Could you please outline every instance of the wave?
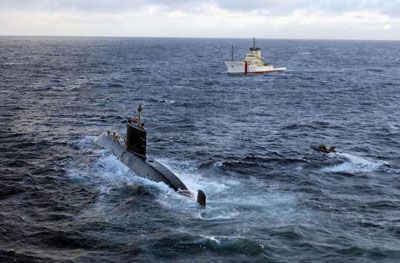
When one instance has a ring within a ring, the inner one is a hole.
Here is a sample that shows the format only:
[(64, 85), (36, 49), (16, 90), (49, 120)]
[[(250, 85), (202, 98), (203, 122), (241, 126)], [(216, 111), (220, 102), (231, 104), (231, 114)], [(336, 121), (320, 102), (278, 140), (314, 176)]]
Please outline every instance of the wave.
[(249, 255), (255, 256), (264, 252), (264, 245), (258, 243), (250, 239), (239, 236), (216, 236), (200, 235), (200, 239), (197, 242), (195, 242), (208, 249), (223, 252), (232, 252)]
[(185, 161), (178, 161), (170, 159), (157, 159), (174, 172), (191, 190), (203, 189), (207, 196), (207, 208), (200, 211), (194, 201), (174, 193), (170, 193), (157, 196), (157, 201), (165, 208), (183, 213), (190, 214), (190, 217), (219, 224), (224, 222), (243, 221), (243, 215), (253, 215), (261, 212), (268, 218), (275, 219), (284, 217), (286, 221), (297, 220), (304, 215), (304, 211), (299, 213), (296, 196), (290, 195), (284, 192), (271, 190), (276, 186), (269, 184), (267, 186), (258, 178), (254, 177), (248, 178), (234, 178), (222, 175), (212, 169), (208, 170), (199, 170), (197, 162)]
[[(281, 155), (277, 153), (272, 153), (265, 156), (253, 155), (248, 155), (244, 157), (238, 158), (230, 158), (226, 160), (222, 160), (213, 162), (212, 165), (213, 168), (217, 168), (225, 170), (230, 170), (243, 169), (253, 167), (263, 167), (266, 165), (273, 163), (277, 163), (281, 165), (287, 165), (303, 163), (308, 163), (309, 161), (303, 158), (298, 158), (294, 157), (292, 158)], [(207, 162), (201, 166), (207, 167)]]
[(307, 130), (314, 129), (315, 127), (314, 125), (310, 124), (300, 124), (294, 123), (296, 124), (290, 124), (283, 127), (282, 126), (282, 130)]
[(124, 87), (124, 85), (123, 84), (115, 83), (111, 83), (107, 84), (107, 87), (113, 88)]
[(97, 136), (88, 135), (74, 141), (70, 144), (70, 147), (76, 150), (88, 148), (93, 145), (93, 141)]
[(169, 99), (162, 99), (152, 98), (148, 101), (153, 102), (160, 103), (173, 104), (177, 101)]
[[(233, 180), (228, 180), (224, 182), (219, 181), (215, 178), (209, 178), (204, 176), (198, 169), (197, 164), (186, 161), (178, 161), (170, 159), (164, 158), (159, 158), (156, 160), (164, 165), (178, 176), (187, 187), (191, 190), (196, 200), (197, 196), (197, 190), (202, 190), (206, 193), (207, 197), (226, 191), (230, 186), (235, 184)], [(175, 210), (183, 210), (188, 209), (197, 208), (197, 205), (194, 201), (175, 193), (176, 192), (171, 192), (167, 195), (158, 197), (158, 201), (159, 201), (161, 205), (167, 208)], [(170, 202), (172, 198), (173, 202)]]
[[(256, 256), (264, 253), (265, 246), (255, 240), (239, 235), (225, 235), (203, 234), (192, 233), (184, 230), (180, 230), (176, 233), (162, 236), (160, 236), (150, 244), (152, 251), (157, 251), (158, 256), (164, 260), (169, 257), (173, 259), (174, 255), (169, 254), (165, 249), (166, 246), (170, 248), (173, 247), (175, 253), (180, 253), (184, 254), (189, 253), (196, 253), (200, 247), (201, 250), (205, 249), (208, 253), (212, 252), (222, 254), (232, 253), (236, 260), (232, 261), (237, 261), (237, 255)], [(206, 261), (216, 261), (208, 257)]]
[[(146, 186), (150, 188), (156, 188), (162, 192), (168, 192), (170, 188), (165, 184), (161, 182), (158, 183), (138, 176), (126, 166), (118, 160), (118, 158), (107, 151), (99, 149), (95, 151), (96, 156), (91, 164), (85, 163), (65, 163), (67, 176), (73, 181), (84, 184), (90, 182), (96, 184), (101, 193), (108, 193), (112, 188), (117, 187), (121, 188), (132, 185)], [(93, 150), (94, 146), (92, 142), (96, 136), (85, 136), (85, 137), (78, 139), (71, 144), (71, 147), (77, 150), (84, 152), (88, 150)]]
[(353, 173), (372, 172), (377, 170), (383, 167), (388, 165), (388, 163), (384, 161), (380, 160), (376, 161), (377, 160), (370, 160), (357, 156), (345, 153), (337, 153), (336, 156), (342, 157), (348, 160), (340, 164), (328, 167), (322, 168), (321, 171), (331, 173)]
[(236, 210), (232, 211), (229, 211), (225, 213), (221, 213), (219, 210), (216, 214), (215, 211), (199, 212), (197, 218), (207, 221), (224, 220), (230, 220), (239, 216), (240, 214), (240, 212)]

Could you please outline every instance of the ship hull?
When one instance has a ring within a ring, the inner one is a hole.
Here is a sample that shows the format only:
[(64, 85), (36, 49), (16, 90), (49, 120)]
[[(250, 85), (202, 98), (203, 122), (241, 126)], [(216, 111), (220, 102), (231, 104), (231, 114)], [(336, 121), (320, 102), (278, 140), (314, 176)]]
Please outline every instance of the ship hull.
[(280, 67), (278, 68), (271, 65), (261, 66), (250, 64), (244, 61), (225, 61), (225, 63), (227, 67), (227, 73), (232, 74), (262, 74), (276, 72), (281, 72), (286, 70), (286, 68), (284, 67)]

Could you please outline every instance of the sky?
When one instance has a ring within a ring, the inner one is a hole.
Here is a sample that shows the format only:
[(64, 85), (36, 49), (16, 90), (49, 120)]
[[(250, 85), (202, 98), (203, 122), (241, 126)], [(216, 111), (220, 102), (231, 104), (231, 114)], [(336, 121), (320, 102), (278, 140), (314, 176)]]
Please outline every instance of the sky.
[(262, 38), (295, 39), (362, 39), (385, 40), (400, 40), (400, 0), (214, 0), (0, 0), (0, 35), (90, 36), (162, 37), (249, 38), (253, 37)]

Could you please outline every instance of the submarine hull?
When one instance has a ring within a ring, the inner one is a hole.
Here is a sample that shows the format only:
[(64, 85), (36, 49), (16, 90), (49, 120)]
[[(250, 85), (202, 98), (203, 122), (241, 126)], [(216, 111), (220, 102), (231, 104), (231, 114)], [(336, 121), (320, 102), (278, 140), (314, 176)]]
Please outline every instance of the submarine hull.
[(174, 174), (164, 166), (162, 164), (151, 158), (145, 158), (130, 151), (122, 144), (114, 139), (111, 135), (103, 134), (94, 140), (94, 144), (101, 148), (111, 151), (120, 161), (137, 174), (138, 176), (143, 177), (156, 182), (163, 182), (176, 191), (181, 194), (188, 196), (192, 196), (192, 194), (183, 182)]

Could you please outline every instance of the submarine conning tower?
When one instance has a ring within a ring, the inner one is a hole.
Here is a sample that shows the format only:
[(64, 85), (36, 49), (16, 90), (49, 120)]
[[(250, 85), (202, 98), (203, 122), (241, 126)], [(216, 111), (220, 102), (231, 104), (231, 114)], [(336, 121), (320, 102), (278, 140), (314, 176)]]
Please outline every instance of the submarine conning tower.
[(141, 105), (142, 104), (140, 104), (137, 110), (138, 110), (138, 118), (134, 117), (128, 119), (127, 125), (127, 129), (126, 146), (128, 151), (132, 152), (146, 160), (146, 136), (147, 132), (144, 128), (144, 123), (141, 122), (141, 113), (143, 109)]

